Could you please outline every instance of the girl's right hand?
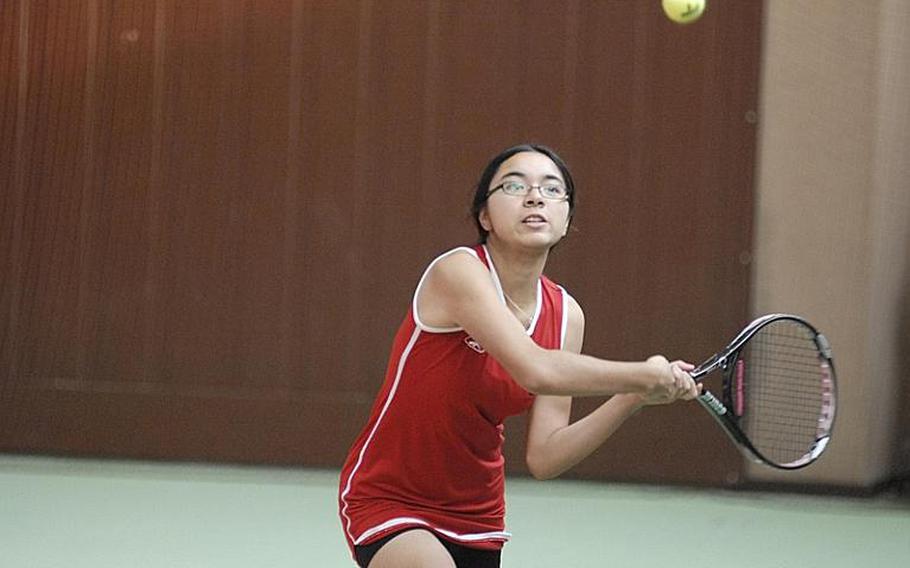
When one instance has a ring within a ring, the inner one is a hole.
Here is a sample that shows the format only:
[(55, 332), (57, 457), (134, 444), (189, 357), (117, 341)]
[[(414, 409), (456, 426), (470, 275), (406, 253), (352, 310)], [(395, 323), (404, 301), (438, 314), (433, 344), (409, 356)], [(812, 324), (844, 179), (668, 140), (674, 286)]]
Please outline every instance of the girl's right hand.
[(648, 358), (646, 362), (652, 374), (653, 380), (647, 391), (641, 395), (643, 405), (650, 405), (666, 404), (681, 400), (692, 400), (701, 392), (701, 386), (694, 381), (689, 373), (696, 367), (690, 363), (678, 360), (671, 363), (664, 357), (659, 354)]

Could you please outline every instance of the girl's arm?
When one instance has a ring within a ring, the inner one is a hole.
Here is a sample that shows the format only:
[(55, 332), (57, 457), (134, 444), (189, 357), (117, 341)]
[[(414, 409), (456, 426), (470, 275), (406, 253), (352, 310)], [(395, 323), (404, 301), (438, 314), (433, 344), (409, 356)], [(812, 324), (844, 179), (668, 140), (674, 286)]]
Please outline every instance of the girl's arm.
[(694, 384), (691, 379), (676, 375), (664, 357), (654, 356), (643, 362), (620, 362), (604, 360), (565, 350), (549, 350), (541, 348), (527, 335), (521, 325), (499, 299), (487, 269), (480, 260), (466, 252), (458, 252), (443, 258), (431, 269), (418, 293), (417, 303), (422, 321), (438, 327), (461, 327), (485, 348), (527, 391), (540, 395), (596, 396), (630, 393), (652, 398), (672, 400), (694, 394)]
[[(549, 479), (557, 476), (574, 466), (596, 450), (630, 417), (646, 404), (657, 404), (670, 401), (657, 398), (647, 398), (637, 394), (617, 394), (586, 416), (570, 425), (570, 418), (572, 398), (563, 396), (537, 396), (529, 414), (529, 420), (526, 451), (526, 462), (531, 473), (536, 479)], [(579, 305), (571, 297), (568, 308), (568, 326), (564, 349), (576, 353), (581, 351), (584, 333), (584, 315)], [(691, 370), (691, 365), (677, 361), (672, 366), (676, 367), (676, 372)]]

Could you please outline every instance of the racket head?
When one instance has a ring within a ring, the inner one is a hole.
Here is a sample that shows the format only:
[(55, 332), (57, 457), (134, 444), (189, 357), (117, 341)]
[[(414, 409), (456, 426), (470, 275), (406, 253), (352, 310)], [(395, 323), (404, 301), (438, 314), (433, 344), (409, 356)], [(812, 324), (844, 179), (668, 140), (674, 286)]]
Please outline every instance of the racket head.
[[(704, 366), (723, 370), (722, 395), (719, 399), (707, 391), (699, 400), (711, 411), (741, 449), (757, 461), (782, 469), (799, 469), (812, 463), (823, 453), (831, 437), (836, 411), (836, 378), (832, 353), (826, 338), (804, 319), (790, 314), (774, 314), (757, 319), (748, 326), (720, 353), (708, 360)], [(702, 366), (693, 373), (705, 375)]]

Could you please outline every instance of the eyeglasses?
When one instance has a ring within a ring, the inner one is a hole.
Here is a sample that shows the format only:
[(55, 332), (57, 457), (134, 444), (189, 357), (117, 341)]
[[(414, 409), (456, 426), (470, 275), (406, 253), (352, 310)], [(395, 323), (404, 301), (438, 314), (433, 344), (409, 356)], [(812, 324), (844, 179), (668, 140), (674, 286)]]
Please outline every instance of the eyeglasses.
[(532, 185), (517, 181), (506, 181), (491, 189), (487, 194), (488, 196), (501, 189), (507, 195), (522, 197), (527, 196), (530, 192), (531, 188), (536, 187), (543, 198), (558, 201), (563, 201), (568, 199), (568, 191), (566, 187), (557, 183), (548, 183), (541, 185)]

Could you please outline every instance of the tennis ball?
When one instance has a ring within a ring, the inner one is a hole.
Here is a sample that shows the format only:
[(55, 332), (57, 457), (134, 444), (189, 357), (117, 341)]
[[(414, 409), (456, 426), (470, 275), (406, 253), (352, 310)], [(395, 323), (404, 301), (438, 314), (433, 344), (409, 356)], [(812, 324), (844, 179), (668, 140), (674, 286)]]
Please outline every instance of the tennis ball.
[(662, 0), (662, 7), (668, 18), (677, 23), (682, 24), (688, 24), (694, 22), (699, 19), (705, 10), (706, 0)]

